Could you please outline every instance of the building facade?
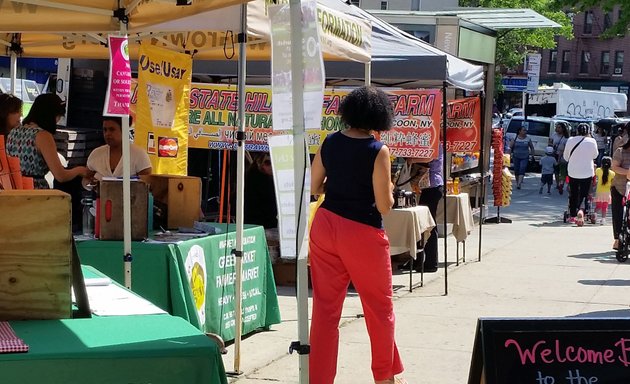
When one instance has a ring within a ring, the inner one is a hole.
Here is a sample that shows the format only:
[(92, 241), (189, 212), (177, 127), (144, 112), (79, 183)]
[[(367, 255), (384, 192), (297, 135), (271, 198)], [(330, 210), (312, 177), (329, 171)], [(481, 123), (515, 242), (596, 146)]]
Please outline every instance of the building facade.
[(458, 0), (350, 0), (350, 3), (367, 10), (387, 10), (410, 11), (435, 11), (458, 7)]
[(543, 50), (540, 76), (541, 84), (551, 85), (556, 82), (561, 82), (576, 88), (617, 92), (628, 94), (630, 83), (630, 36), (603, 39), (601, 35), (607, 28), (619, 19), (620, 11), (618, 6), (611, 12), (605, 12), (597, 8), (573, 15), (573, 24), (574, 40), (568, 40), (559, 36), (556, 49)]

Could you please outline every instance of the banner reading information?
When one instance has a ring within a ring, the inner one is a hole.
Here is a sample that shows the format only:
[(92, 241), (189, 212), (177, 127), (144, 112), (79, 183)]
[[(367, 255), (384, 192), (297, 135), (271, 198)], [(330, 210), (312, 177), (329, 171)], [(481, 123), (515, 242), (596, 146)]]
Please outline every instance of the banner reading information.
[(151, 159), (154, 174), (164, 174), (187, 175), (188, 123), (188, 114), (190, 98), (190, 87), (192, 68), (192, 60), (190, 56), (151, 46), (141, 46), (138, 65), (138, 81), (135, 132), (134, 143), (141, 147), (145, 148)]
[(446, 135), (448, 152), (463, 152), (478, 151), (480, 147), (481, 117), (481, 103), (479, 97), (468, 98), (448, 101), (447, 114), (447, 133)]

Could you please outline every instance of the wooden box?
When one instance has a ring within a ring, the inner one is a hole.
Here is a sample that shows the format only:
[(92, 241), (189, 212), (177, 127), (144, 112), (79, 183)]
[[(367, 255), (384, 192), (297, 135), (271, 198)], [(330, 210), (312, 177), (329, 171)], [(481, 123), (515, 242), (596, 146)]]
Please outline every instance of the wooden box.
[[(123, 201), (122, 180), (104, 180), (99, 183), (99, 204), (98, 208), (99, 232), (99, 238), (102, 240), (123, 240)], [(131, 236), (132, 240), (145, 240), (148, 236), (148, 188), (147, 184), (139, 180), (131, 181)]]
[(2, 217), (0, 224), (0, 320), (25, 319), (55, 319), (71, 317), (71, 262), (72, 258), (71, 207), (70, 195), (56, 190), (15, 190), (11, 191), (0, 191), (0, 210)]
[(162, 212), (162, 220), (155, 220), (156, 224), (161, 225), (168, 229), (176, 229), (180, 227), (192, 227), (195, 221), (199, 220), (201, 207), (201, 179), (197, 177), (172, 175), (151, 175), (142, 178), (149, 183), (156, 207)]

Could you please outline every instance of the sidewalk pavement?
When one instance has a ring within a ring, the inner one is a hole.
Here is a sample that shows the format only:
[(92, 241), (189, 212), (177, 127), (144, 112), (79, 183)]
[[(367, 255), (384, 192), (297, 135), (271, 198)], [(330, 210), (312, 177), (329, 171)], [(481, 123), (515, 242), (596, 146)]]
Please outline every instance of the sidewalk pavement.
[[(521, 190), (514, 189), (511, 206), (501, 209), (501, 215), (514, 221), (510, 224), (488, 224), (483, 226), (482, 257), (478, 262), (478, 226), (467, 240), (466, 262), (455, 266), (455, 240), (451, 235), (447, 239), (449, 260), (448, 267), (448, 295), (445, 295), (443, 242), (440, 238), (440, 255), (442, 266), (438, 272), (425, 274), (425, 286), (408, 293), (409, 274), (395, 270), (393, 276), (396, 322), (396, 341), (405, 366), (404, 377), (411, 383), (438, 384), (467, 383), (476, 323), (478, 317), (505, 317), (630, 316), (630, 263), (618, 264), (611, 248), (613, 238), (609, 216), (607, 225), (587, 225), (580, 227), (562, 222), (562, 215), (567, 206), (567, 193), (561, 196), (556, 192), (539, 194), (539, 175), (531, 174), (526, 179)], [(278, 286), (279, 301), (283, 322), (267, 331), (254, 334), (242, 341), (240, 375), (230, 378), (230, 382), (241, 384), (266, 383), (298, 383), (298, 356), (287, 353), (290, 342), (297, 339), (297, 320), (295, 288)], [(357, 293), (350, 291), (346, 298), (340, 328), (340, 345), (336, 384), (373, 383), (370, 368), (370, 347), (364, 320)], [(225, 370), (233, 371), (234, 349), (232, 344), (224, 358)], [(490, 201), (489, 216), (496, 216), (496, 210)], [(414, 282), (420, 283), (418, 273)]]

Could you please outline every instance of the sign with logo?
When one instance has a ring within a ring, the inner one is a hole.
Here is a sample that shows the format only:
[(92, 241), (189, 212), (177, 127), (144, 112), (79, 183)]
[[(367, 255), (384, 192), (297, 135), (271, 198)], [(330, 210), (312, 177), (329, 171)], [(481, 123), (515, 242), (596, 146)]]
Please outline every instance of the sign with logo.
[(131, 97), (131, 71), (129, 61), (129, 53), (127, 36), (110, 36), (108, 38), (110, 59), (108, 88), (106, 94), (104, 113), (107, 116), (125, 116), (129, 114), (130, 101)]
[(138, 85), (134, 94), (137, 98), (136, 110), (135, 143), (141, 147), (146, 148), (152, 163), (154, 174), (164, 174), (187, 175), (188, 124), (190, 97), (190, 86), (192, 67), (192, 60), (190, 56), (152, 46), (141, 46), (138, 64)]
[(185, 269), (193, 296), (195, 308), (201, 324), (204, 324), (206, 320), (206, 301), (207, 281), (206, 264), (204, 250), (200, 245), (193, 245), (188, 251), (185, 262)]

